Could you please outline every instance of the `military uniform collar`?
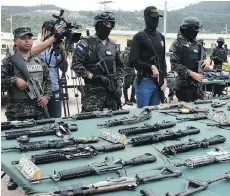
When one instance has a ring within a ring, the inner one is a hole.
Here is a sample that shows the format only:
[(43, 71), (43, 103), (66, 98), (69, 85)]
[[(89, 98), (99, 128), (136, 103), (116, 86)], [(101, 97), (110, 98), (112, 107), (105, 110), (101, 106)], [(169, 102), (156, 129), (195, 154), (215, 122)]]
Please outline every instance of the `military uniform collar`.
[(106, 40), (102, 40), (96, 35), (96, 32), (92, 37), (96, 38), (98, 41), (102, 43), (104, 41), (106, 42), (106, 44), (111, 41), (110, 40), (108, 37)]

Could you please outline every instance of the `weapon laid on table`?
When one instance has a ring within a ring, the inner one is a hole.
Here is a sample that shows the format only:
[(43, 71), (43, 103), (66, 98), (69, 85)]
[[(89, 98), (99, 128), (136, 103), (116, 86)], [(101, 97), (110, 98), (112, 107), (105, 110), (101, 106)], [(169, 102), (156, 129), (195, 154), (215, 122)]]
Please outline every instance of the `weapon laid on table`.
[[(108, 145), (97, 147), (89, 145), (87, 146), (79, 146), (75, 148), (71, 149), (67, 149), (50, 151), (40, 154), (36, 154), (31, 156), (31, 160), (34, 164), (38, 165), (39, 164), (44, 164), (49, 163), (66, 160), (70, 160), (80, 158), (87, 158), (91, 157), (96, 156), (101, 153), (110, 152), (114, 151), (121, 150), (125, 149), (125, 145), (121, 144), (117, 144), (113, 145)], [(13, 161), (10, 163), (14, 164), (18, 164), (20, 162), (18, 161)]]
[(168, 140), (175, 140), (179, 138), (185, 137), (186, 136), (200, 133), (200, 130), (194, 127), (187, 127), (187, 129), (185, 130), (180, 130), (176, 132), (170, 131), (166, 131), (165, 133), (161, 134), (146, 135), (134, 138), (133, 137), (129, 143), (130, 144), (132, 144), (132, 146), (136, 146), (147, 145), (156, 143)]
[(33, 129), (18, 131), (11, 131), (5, 132), (5, 134), (0, 137), (6, 137), (6, 140), (10, 140), (19, 138), (21, 136), (35, 137), (49, 135), (57, 135), (58, 137), (62, 137), (66, 135), (70, 135), (71, 133), (71, 132), (79, 130), (76, 124), (68, 124), (63, 122), (59, 122), (51, 126), (48, 127), (44, 126), (43, 128)]
[[(206, 181), (202, 181), (194, 177), (188, 178), (186, 184), (185, 189), (181, 192), (174, 194), (168, 192), (167, 191), (166, 196), (190, 196), (195, 193), (202, 191), (208, 188), (210, 184), (211, 184), (218, 181), (225, 179), (230, 179), (230, 171), (228, 172), (227, 172), (223, 175), (217, 178), (210, 180)], [(195, 188), (192, 190), (188, 188), (190, 188)]]
[(174, 155), (180, 153), (189, 151), (200, 148), (206, 148), (210, 145), (214, 145), (223, 143), (227, 140), (226, 139), (224, 136), (220, 135), (216, 135), (216, 136), (206, 139), (208, 138), (206, 138), (200, 141), (196, 141), (191, 139), (189, 139), (189, 142), (185, 143), (177, 144), (165, 147), (161, 150), (161, 153), (167, 155)]
[(181, 118), (177, 117), (176, 119), (178, 124), (179, 123), (189, 121), (194, 121), (207, 119), (207, 115), (203, 114), (204, 115), (195, 115), (192, 117)]
[(204, 104), (213, 103), (213, 101), (211, 100), (197, 100), (193, 102), (195, 103), (193, 104)]
[(212, 151), (207, 153), (208, 154), (202, 155), (201, 155), (193, 157), (187, 159), (182, 163), (177, 163), (173, 165), (177, 167), (182, 166), (186, 166), (192, 168), (194, 168), (199, 167), (216, 163), (225, 162), (226, 162), (230, 161), (230, 152), (227, 152), (222, 150), (218, 148), (217, 147), (216, 151)]
[(52, 192), (53, 193), (44, 193), (32, 195), (35, 196), (81, 196), (98, 194), (103, 193), (116, 191), (123, 190), (135, 190), (138, 185), (167, 178), (172, 177), (177, 177), (181, 175), (182, 175), (181, 171), (176, 168), (173, 166), (168, 165), (164, 168), (163, 169), (160, 174), (144, 177), (141, 178), (138, 174), (134, 177), (123, 177), (112, 179), (109, 178), (104, 181), (101, 181), (90, 184), (82, 185), (84, 184), (77, 184), (59, 187), (55, 187)]
[(202, 113), (206, 113), (210, 110), (207, 109), (204, 109), (197, 107), (193, 108), (189, 109), (191, 108), (182, 108), (178, 110), (174, 111), (176, 110), (166, 111), (160, 111), (160, 113), (167, 114), (175, 113), (180, 114), (187, 114)]
[(154, 191), (153, 193), (152, 189), (148, 188), (143, 188), (145, 189), (141, 189), (140, 192), (143, 196), (155, 196)]
[(180, 108), (185, 106), (185, 102), (176, 102), (178, 103), (173, 103), (161, 104), (153, 106), (144, 106), (143, 109), (147, 108), (148, 109), (152, 111), (153, 110), (164, 110), (174, 108)]
[(150, 119), (151, 117), (151, 111), (148, 109), (144, 109), (139, 115), (135, 115), (131, 117), (125, 117), (118, 119), (109, 120), (102, 124), (98, 124), (97, 126), (102, 127), (110, 127), (120, 125), (127, 124), (131, 124), (144, 121), (145, 120)]
[(6, 130), (18, 128), (23, 128), (37, 126), (49, 123), (54, 123), (55, 121), (55, 119), (51, 118), (50, 119), (46, 119), (36, 120), (30, 119), (22, 121), (11, 121), (1, 122), (1, 130)]
[(210, 105), (215, 108), (221, 107), (227, 104), (227, 102), (214, 102)]
[(218, 99), (220, 100), (226, 100), (230, 99), (230, 96), (223, 96)]
[(18, 146), (10, 147), (2, 147), (2, 150), (18, 150), (22, 152), (31, 151), (41, 150), (43, 149), (62, 148), (67, 146), (74, 145), (90, 143), (94, 143), (99, 141), (99, 138), (94, 136), (90, 137), (81, 139), (70, 138), (66, 139), (48, 140), (37, 141), (27, 142), (20, 142)]
[[(27, 81), (26, 80), (28, 87), (26, 90), (27, 93), (31, 100), (36, 100), (43, 96), (43, 92), (40, 82), (30, 77), (29, 70), (28, 72), (27, 66), (22, 56), (17, 52), (15, 54), (9, 57), (10, 60), (16, 67), (21, 73)], [(45, 107), (40, 107), (45, 117), (46, 118), (50, 118), (50, 117), (47, 106), (43, 106)]]
[(112, 160), (107, 157), (106, 156), (105, 161), (101, 162), (97, 162), (89, 164), (86, 166), (75, 168), (68, 169), (60, 171), (56, 173), (56, 172), (52, 175), (46, 177), (31, 179), (30, 182), (36, 182), (42, 180), (50, 179), (54, 181), (66, 180), (68, 179), (77, 178), (85, 176), (99, 175), (103, 173), (108, 173), (112, 171), (114, 171), (118, 172), (125, 167), (130, 166), (143, 165), (141, 164), (151, 163), (156, 161), (156, 157), (153, 155), (149, 153), (144, 153), (146, 154), (131, 159), (126, 161), (119, 159), (115, 161)]
[(94, 118), (111, 117), (117, 115), (125, 114), (129, 114), (131, 112), (128, 110), (118, 110), (114, 111), (108, 110), (104, 110), (106, 111), (100, 111), (88, 112), (76, 114), (72, 116), (68, 117), (64, 117), (61, 119), (66, 119), (70, 118), (76, 120), (92, 119)]
[(156, 123), (152, 125), (146, 124), (143, 125), (145, 126), (136, 127), (132, 127), (121, 129), (118, 130), (118, 133), (122, 134), (127, 136), (132, 135), (144, 133), (150, 132), (154, 132), (158, 131), (162, 129), (165, 129), (170, 128), (175, 126), (177, 124), (174, 122), (169, 122), (171, 121), (167, 122), (164, 121), (160, 124)]

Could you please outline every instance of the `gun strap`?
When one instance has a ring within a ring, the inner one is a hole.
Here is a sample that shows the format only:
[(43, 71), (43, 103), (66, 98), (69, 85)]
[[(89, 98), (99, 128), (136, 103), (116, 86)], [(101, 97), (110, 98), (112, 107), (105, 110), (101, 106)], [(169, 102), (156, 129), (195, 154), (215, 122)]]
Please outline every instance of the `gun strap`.
[[(30, 80), (30, 78), (31, 78), (26, 64), (22, 56), (17, 52), (15, 54), (9, 57), (9, 59), (21, 73), (26, 79), (26, 80)], [(23, 70), (23, 66), (25, 67)]]

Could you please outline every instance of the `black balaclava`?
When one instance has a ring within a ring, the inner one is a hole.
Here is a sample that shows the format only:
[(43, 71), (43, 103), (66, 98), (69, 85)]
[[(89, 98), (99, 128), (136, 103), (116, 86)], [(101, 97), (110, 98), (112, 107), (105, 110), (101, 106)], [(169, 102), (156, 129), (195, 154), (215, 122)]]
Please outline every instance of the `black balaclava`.
[(144, 19), (145, 19), (146, 27), (148, 30), (156, 31), (157, 26), (158, 28), (159, 21), (159, 17), (157, 17), (145, 16)]
[(218, 47), (222, 47), (224, 44), (224, 42), (220, 42), (222, 41), (218, 42), (216, 43), (218, 43)]
[(190, 41), (191, 41), (195, 40), (199, 31), (197, 31), (191, 28), (186, 28), (188, 29), (180, 29), (181, 33), (183, 36), (184, 37)]
[(112, 28), (107, 27), (102, 23), (104, 22), (98, 22), (96, 25), (96, 33), (98, 37), (102, 40), (103, 40), (107, 39), (112, 29)]

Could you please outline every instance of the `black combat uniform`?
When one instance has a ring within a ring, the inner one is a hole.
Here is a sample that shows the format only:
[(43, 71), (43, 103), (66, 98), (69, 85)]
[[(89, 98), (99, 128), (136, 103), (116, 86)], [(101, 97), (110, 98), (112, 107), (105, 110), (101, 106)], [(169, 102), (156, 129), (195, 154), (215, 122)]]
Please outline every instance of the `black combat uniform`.
[[(177, 72), (179, 76), (178, 84), (179, 88), (176, 92), (176, 95), (179, 101), (187, 101), (185, 102), (193, 101), (197, 99), (202, 99), (204, 95), (203, 96), (202, 86), (196, 81), (190, 77), (190, 72), (194, 72), (198, 73), (198, 61), (201, 60), (201, 49), (203, 49), (203, 45), (198, 41), (197, 42), (196, 38), (198, 31), (201, 26), (200, 22), (197, 18), (191, 17), (186, 17), (183, 21), (180, 28), (180, 33), (177, 38), (173, 43), (170, 48), (170, 52), (173, 52), (170, 56), (170, 60), (173, 71)], [(205, 55), (202, 57), (205, 58)]]

